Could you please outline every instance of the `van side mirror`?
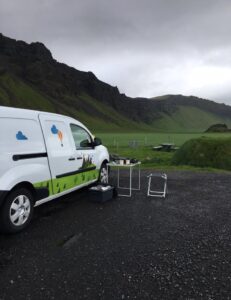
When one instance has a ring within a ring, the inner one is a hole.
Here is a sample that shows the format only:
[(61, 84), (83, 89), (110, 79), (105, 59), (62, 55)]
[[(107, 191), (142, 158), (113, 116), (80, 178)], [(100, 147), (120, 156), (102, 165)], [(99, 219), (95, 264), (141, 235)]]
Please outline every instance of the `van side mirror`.
[(91, 142), (90, 144), (89, 142), (87, 139), (80, 142), (80, 147), (82, 148), (86, 148), (91, 146)]
[(102, 144), (102, 142), (100, 138), (95, 137), (94, 139), (93, 146), (98, 146)]

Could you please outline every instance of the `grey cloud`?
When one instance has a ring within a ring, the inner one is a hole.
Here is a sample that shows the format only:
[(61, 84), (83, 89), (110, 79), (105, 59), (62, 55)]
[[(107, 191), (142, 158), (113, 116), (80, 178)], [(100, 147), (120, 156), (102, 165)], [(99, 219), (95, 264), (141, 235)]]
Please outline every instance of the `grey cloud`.
[(51, 50), (56, 59), (82, 70), (91, 70), (101, 79), (113, 85), (117, 85), (121, 91), (132, 96), (155, 96), (159, 94), (176, 93), (195, 94), (198, 96), (209, 97), (213, 99), (230, 103), (231, 85), (231, 61), (230, 57), (231, 42), (229, 37), (231, 29), (231, 2), (227, 0), (187, 0), (93, 0), (40, 0), (22, 0), (18, 1), (8, 0), (0, 0), (0, 27), (3, 34), (30, 42), (35, 41), (40, 41), (46, 44)]

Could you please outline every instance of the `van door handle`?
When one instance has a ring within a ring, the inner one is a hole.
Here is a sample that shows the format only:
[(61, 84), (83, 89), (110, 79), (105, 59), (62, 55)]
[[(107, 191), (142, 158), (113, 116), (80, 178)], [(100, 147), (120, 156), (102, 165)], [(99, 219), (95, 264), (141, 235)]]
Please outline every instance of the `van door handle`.
[(77, 160), (83, 159), (83, 157), (77, 157)]
[(71, 157), (67, 160), (72, 161), (76, 159), (73, 157)]

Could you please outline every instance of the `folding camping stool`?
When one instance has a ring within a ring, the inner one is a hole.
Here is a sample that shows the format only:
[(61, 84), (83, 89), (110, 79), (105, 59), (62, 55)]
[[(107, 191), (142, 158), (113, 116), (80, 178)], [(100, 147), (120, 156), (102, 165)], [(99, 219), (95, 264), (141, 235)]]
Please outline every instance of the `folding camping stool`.
[[(148, 180), (148, 185), (147, 196), (156, 197), (160, 197), (164, 198), (166, 197), (167, 187), (167, 175), (165, 173), (161, 174), (152, 174), (151, 172), (151, 174), (147, 176)], [(163, 179), (163, 183), (164, 185), (163, 190), (151, 190), (151, 182), (153, 177), (159, 178)]]

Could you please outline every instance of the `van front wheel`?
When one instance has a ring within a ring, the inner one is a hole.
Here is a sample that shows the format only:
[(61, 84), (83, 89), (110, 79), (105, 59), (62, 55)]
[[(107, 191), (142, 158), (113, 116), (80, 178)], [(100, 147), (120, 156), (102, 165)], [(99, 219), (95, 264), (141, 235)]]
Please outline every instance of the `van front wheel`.
[(6, 200), (1, 208), (0, 217), (1, 217), (0, 222), (0, 227), (1, 231), (8, 233), (15, 233), (20, 231), (24, 229), (30, 222), (33, 214), (33, 210), (34, 204), (33, 197), (31, 193), (28, 189), (22, 188), (14, 190), (7, 196)]
[(105, 184), (107, 183), (108, 179), (108, 171), (107, 166), (104, 162), (101, 166), (99, 174), (99, 182)]

